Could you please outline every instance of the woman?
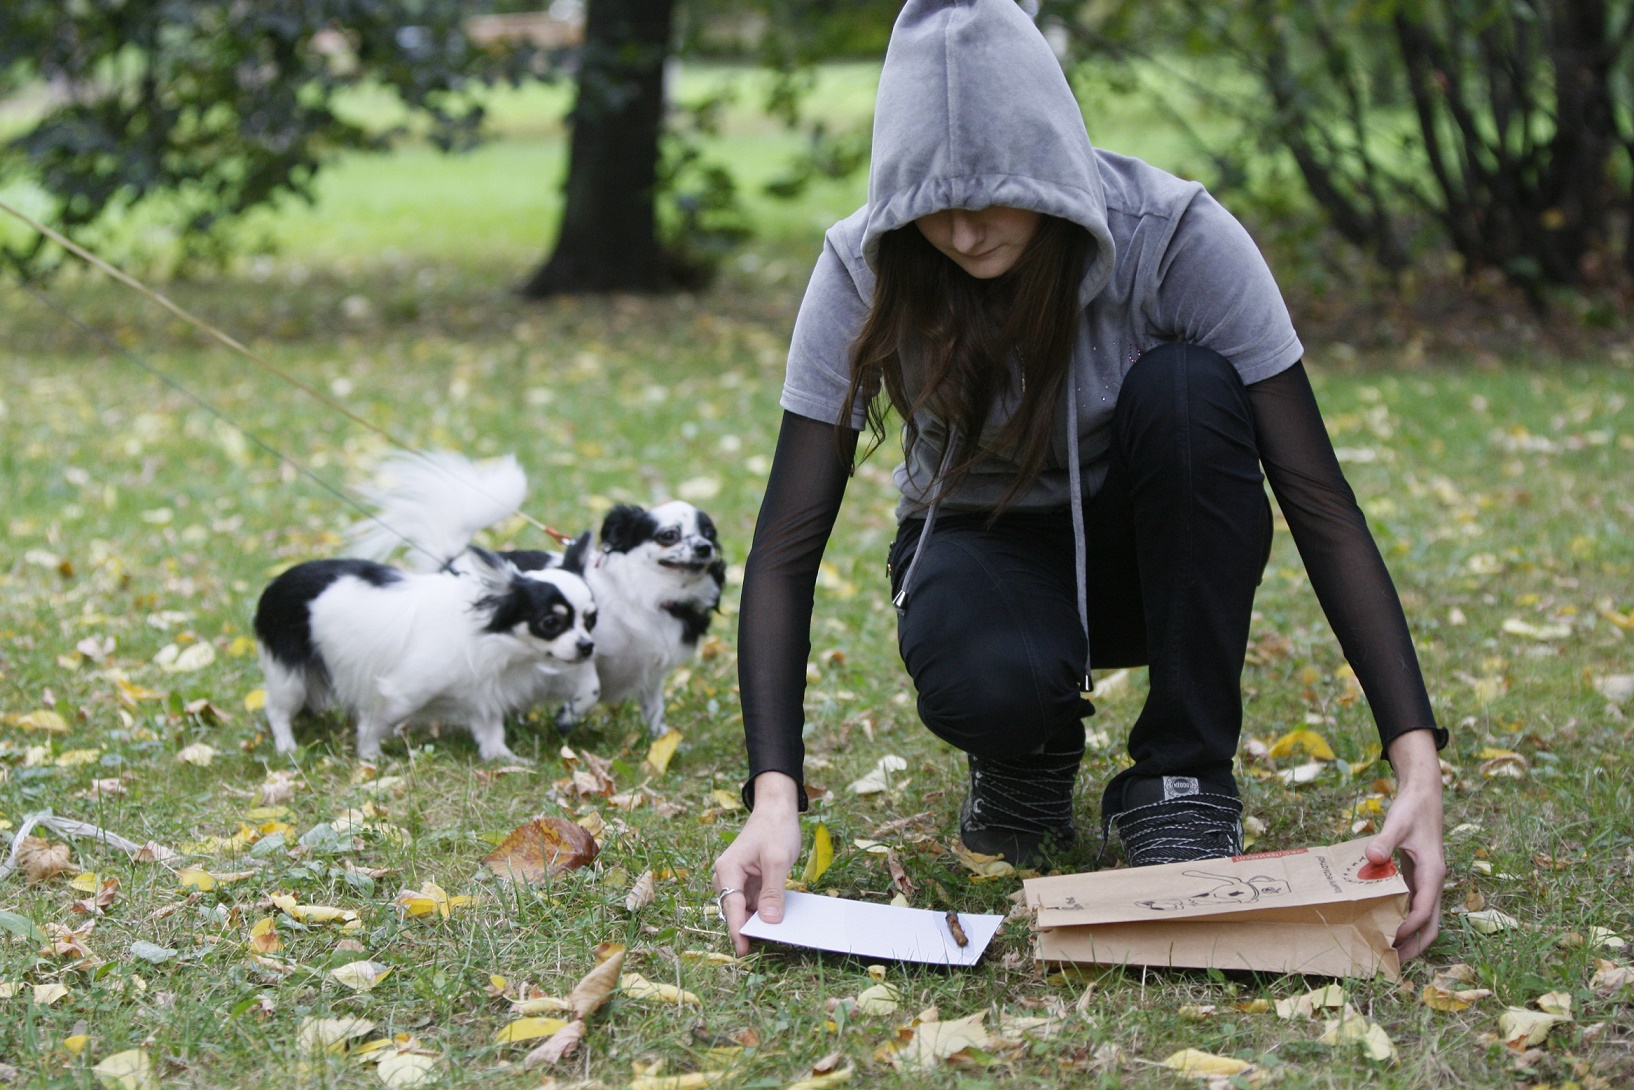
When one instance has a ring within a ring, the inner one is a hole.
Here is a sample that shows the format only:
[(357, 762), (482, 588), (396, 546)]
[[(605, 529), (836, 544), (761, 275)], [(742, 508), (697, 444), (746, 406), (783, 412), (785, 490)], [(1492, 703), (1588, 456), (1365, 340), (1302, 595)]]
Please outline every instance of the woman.
[(1101, 808), (1133, 866), (1241, 853), (1240, 805), (1231, 769), (1241, 725), (1240, 681), (1255, 587), (1269, 555), (1272, 520), (1261, 482), (1263, 465), (1330, 622), (1370, 701), (1399, 790), (1369, 854), (1381, 863), (1399, 848), (1413, 896), (1397, 949), (1410, 958), (1436, 937), (1443, 869), (1437, 729), (1396, 592), (1333, 453), (1301, 363), (1303, 351), (1271, 274), (1243, 228), (1202, 189), (1136, 160), (1091, 148), (1079, 108), (1048, 45), (1012, 0), (909, 0), (894, 29), (878, 92), (868, 204), (830, 230), (796, 323), (781, 404), (786, 411), (745, 577), (740, 622), (740, 680), (750, 771), (747, 824), (714, 866), (718, 899), (740, 953), (747, 916), (781, 920), (784, 881), (800, 849), (803, 695), (815, 575), (865, 426), (883, 434), (881, 391), (905, 422), (898, 535), (888, 565), (903, 655), (926, 727), (969, 754), (970, 784), (959, 825), (966, 845), (1028, 865), (1073, 841), (1072, 788), (1082, 753), (1092, 669), (1149, 664), (1151, 692), (1128, 742), (1134, 764), (1105, 786)]

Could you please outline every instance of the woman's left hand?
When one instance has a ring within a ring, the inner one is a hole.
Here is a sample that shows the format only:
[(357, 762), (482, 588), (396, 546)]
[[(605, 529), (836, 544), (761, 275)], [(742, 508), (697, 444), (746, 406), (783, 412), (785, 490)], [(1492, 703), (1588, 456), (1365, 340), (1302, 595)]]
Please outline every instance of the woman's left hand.
[(1410, 890), (1409, 911), (1395, 938), (1395, 946), (1403, 962), (1421, 953), (1438, 936), (1443, 886), (1446, 873), (1443, 845), (1443, 809), (1439, 759), (1431, 730), (1416, 730), (1398, 736), (1390, 744), (1388, 756), (1398, 778), (1397, 792), (1387, 812), (1383, 827), (1367, 848), (1368, 860), (1379, 865), (1389, 861), (1398, 849), (1404, 854), (1400, 867)]

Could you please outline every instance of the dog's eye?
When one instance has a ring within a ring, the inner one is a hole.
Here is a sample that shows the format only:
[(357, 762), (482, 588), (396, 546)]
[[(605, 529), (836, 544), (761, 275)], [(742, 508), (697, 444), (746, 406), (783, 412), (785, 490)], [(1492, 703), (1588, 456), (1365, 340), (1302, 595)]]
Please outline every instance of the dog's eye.
[(667, 546), (675, 544), (681, 540), (681, 531), (677, 528), (672, 527), (670, 528), (665, 528), (656, 535), (655, 540), (661, 545)]
[(584, 620), (584, 626), (587, 631), (593, 631), (597, 621), (597, 615), (592, 612), (586, 614)]

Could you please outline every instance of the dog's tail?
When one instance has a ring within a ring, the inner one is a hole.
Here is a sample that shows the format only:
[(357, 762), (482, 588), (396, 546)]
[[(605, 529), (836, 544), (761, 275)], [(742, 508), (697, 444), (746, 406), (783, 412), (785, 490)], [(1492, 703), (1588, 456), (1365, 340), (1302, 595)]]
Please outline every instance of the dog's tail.
[(479, 463), (452, 452), (395, 455), (382, 463), (377, 485), (364, 491), (377, 510), (376, 518), (357, 522), (349, 532), (351, 556), (382, 561), (398, 548), (412, 543), (405, 561), (414, 570), (435, 570), (460, 555), (478, 532), (517, 513), (526, 492), (526, 474), (511, 455)]

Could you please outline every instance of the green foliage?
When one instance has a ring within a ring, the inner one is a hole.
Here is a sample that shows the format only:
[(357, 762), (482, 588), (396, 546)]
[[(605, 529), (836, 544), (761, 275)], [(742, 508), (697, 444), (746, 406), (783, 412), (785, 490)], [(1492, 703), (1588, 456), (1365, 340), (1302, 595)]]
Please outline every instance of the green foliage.
[[(463, 5), (454, 0), (316, 0), (287, 4), (246, 4), (223, 0), (74, 0), (14, 0), (0, 7), (0, 91), (43, 84), (48, 104), (41, 118), (0, 152), (0, 178), (26, 176), (44, 190), (52, 208), (50, 218), (70, 232), (163, 195), (184, 261), (221, 257), (231, 241), (229, 226), (246, 211), (290, 196), (310, 200), (318, 171), (344, 150), (381, 150), (392, 133), (371, 130), (339, 113), (336, 100), (350, 88), (386, 88), (414, 114), (429, 121), (429, 138), (445, 149), (470, 146), (483, 115), (473, 88), (500, 78), (521, 79), (539, 60), (527, 49), (495, 54), (476, 50), (460, 30)], [(37, 244), (4, 255), (19, 266), (37, 263), (43, 253)]]
[(1163, 5), (1111, 0), (1103, 4), (1046, 3), (1044, 19), (1070, 47), (1075, 64), (1115, 67), (1128, 83), (1169, 102), (1180, 125), (1189, 121), (1183, 99), (1203, 102), (1237, 122), (1225, 128), (1187, 126), (1225, 184), (1242, 183), (1270, 157), (1285, 157), (1333, 229), (1394, 274), (1420, 263), (1428, 249), (1451, 248), (1467, 270), (1493, 269), (1539, 298), (1546, 285), (1596, 286), (1614, 277), (1618, 261), (1634, 271), (1634, 247), (1622, 233), (1634, 212), (1634, 119), (1625, 106), (1634, 94), (1634, 3), (1563, 0), (1514, 5), (1486, 0), (1316, 0), (1294, 4), (1283, 0), (1173, 0)]

